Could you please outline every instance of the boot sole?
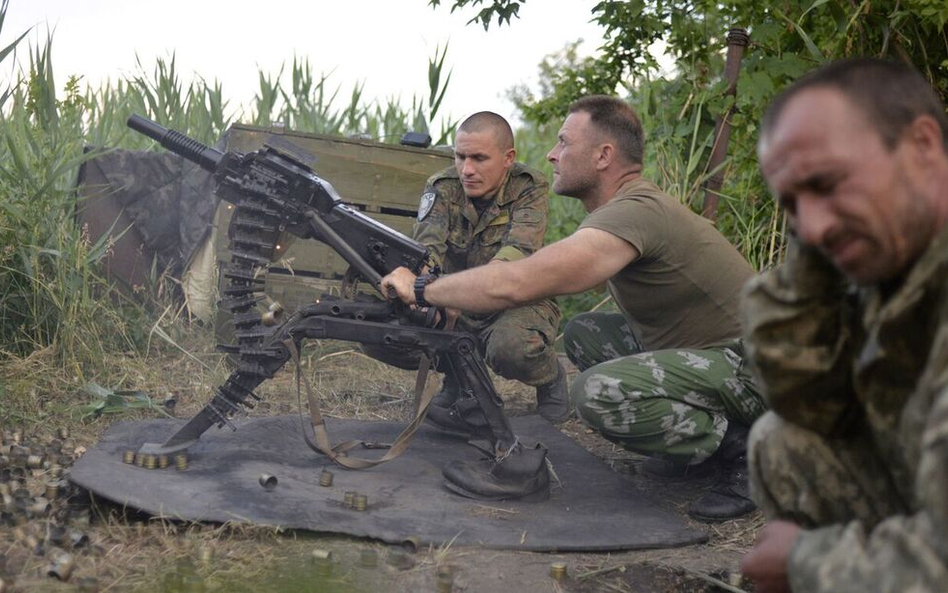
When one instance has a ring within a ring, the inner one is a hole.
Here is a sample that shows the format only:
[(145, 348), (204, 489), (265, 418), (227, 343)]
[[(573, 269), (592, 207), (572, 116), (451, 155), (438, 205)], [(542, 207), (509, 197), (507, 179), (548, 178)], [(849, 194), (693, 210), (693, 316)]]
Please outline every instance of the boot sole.
[(489, 501), (503, 501), (505, 500), (527, 502), (541, 502), (550, 499), (550, 490), (549, 486), (523, 496), (515, 497), (507, 495), (500, 495), (490, 496), (472, 492), (451, 482), (445, 480), (444, 484), (447, 489), (455, 493), (470, 499)]

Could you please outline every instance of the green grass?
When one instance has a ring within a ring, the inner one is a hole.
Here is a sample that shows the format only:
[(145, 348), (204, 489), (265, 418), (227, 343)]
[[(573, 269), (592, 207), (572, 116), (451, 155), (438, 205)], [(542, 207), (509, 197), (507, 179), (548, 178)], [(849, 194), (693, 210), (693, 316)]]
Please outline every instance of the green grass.
[[(0, 364), (19, 364), (38, 353), (65, 388), (76, 388), (92, 381), (118, 388), (129, 379), (115, 367), (116, 356), (144, 361), (190, 331), (176, 314), (167, 283), (173, 281), (154, 268), (150, 287), (134, 300), (116, 290), (104, 279), (101, 262), (113, 245), (107, 241), (93, 242), (74, 221), (76, 177), (83, 161), (99, 153), (83, 151), (86, 146), (144, 149), (154, 147), (151, 141), (126, 129), (125, 120), (136, 112), (212, 145), (234, 121), (264, 126), (279, 124), (304, 132), (363, 136), (396, 142), (405, 131), (423, 129), (437, 119), (451, 78), (446, 66), (447, 47), (437, 49), (428, 64), (429, 92), (404, 104), (396, 98), (375, 101), (364, 98), (360, 84), (344, 93), (326, 74), (316, 75), (308, 59), (296, 57), (276, 75), (260, 72), (256, 98), (247, 106), (232, 105), (221, 83), (200, 78), (183, 82), (174, 57), (147, 65), (140, 62), (136, 73), (92, 88), (72, 77), (58, 93), (52, 57), (53, 40), (51, 35), (42, 45), (20, 49), (14, 71), (21, 73), (8, 88), (0, 88)], [(706, 94), (694, 93), (685, 105), (669, 105), (662, 91), (688, 81), (653, 81), (636, 90), (632, 99), (641, 113), (649, 138), (646, 174), (684, 202), (696, 207), (708, 174), (706, 162), (712, 145)], [(783, 221), (755, 175), (734, 179), (731, 174), (722, 192), (722, 213), (718, 226), (757, 269), (772, 265), (781, 257)], [(544, 156), (555, 142), (559, 121), (516, 130), (519, 159), (552, 174)], [(547, 241), (559, 240), (573, 232), (584, 214), (578, 201), (554, 195)], [(603, 295), (593, 293), (561, 299), (565, 319), (600, 303)], [(454, 124), (449, 122), (430, 132), (438, 145), (453, 140)], [(8, 69), (22, 35), (0, 51), (0, 62)], [(9, 407), (11, 387), (0, 393), (0, 418)], [(0, 34), (8, 3), (0, 3)], [(10, 369), (0, 368), (0, 375), (10, 377)], [(746, 149), (735, 158), (749, 158)]]

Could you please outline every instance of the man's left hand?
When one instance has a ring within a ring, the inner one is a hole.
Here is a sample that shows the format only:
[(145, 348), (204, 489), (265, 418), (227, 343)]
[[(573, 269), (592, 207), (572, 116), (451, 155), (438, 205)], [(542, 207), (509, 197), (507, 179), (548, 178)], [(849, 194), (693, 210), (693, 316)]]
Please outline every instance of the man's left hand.
[(800, 529), (799, 525), (786, 521), (773, 521), (766, 525), (760, 532), (754, 547), (742, 558), (741, 569), (743, 575), (753, 580), (756, 586), (756, 591), (763, 593), (778, 593), (789, 592), (790, 588), (787, 571), (787, 566), (790, 553), (799, 535)]
[(415, 305), (414, 284), (416, 277), (408, 268), (403, 267), (399, 267), (381, 279), (381, 288), (382, 294), (388, 298), (390, 293), (390, 289), (393, 289), (399, 298), (407, 305)]

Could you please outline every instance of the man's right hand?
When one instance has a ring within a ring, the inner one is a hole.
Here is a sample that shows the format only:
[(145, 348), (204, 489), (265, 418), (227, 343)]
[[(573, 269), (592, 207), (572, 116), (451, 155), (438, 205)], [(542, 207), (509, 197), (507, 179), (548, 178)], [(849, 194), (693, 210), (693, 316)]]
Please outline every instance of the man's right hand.
[(399, 299), (403, 301), (406, 305), (415, 305), (414, 284), (416, 277), (408, 268), (403, 267), (399, 267), (381, 279), (381, 292), (388, 298), (394, 298), (390, 295), (393, 290)]

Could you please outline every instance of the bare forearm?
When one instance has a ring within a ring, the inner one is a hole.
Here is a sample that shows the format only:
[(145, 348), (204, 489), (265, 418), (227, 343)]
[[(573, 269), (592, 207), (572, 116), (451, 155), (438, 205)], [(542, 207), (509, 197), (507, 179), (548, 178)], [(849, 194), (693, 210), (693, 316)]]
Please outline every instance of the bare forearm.
[(529, 290), (520, 273), (518, 262), (503, 262), (495, 261), (488, 265), (445, 276), (428, 285), (425, 291), (425, 300), (436, 306), (453, 308), (476, 313), (497, 311), (513, 308), (551, 295), (536, 294), (537, 290)]

